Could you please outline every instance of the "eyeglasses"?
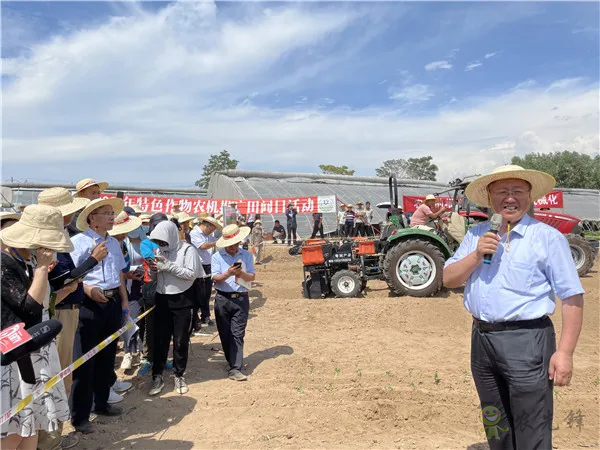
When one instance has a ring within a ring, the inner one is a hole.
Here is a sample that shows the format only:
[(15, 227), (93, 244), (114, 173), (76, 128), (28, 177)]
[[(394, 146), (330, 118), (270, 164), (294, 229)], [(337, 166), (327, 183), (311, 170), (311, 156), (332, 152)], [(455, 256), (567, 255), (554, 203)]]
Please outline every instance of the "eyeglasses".
[(116, 215), (114, 211), (110, 211), (112, 212), (95, 212), (90, 215), (103, 215), (109, 217), (114, 217)]
[(495, 190), (490, 191), (491, 195), (495, 197), (502, 198), (512, 197), (517, 198), (524, 198), (529, 196), (530, 192), (529, 190), (515, 189), (517, 190), (512, 191), (505, 189), (501, 189)]

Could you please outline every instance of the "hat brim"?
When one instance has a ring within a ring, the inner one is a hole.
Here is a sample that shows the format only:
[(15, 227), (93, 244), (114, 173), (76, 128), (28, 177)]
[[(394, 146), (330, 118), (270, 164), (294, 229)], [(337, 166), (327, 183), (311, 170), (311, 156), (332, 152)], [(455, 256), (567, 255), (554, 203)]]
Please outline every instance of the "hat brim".
[(0, 238), (6, 246), (23, 249), (42, 248), (46, 248), (61, 253), (69, 253), (73, 251), (74, 247), (67, 232), (63, 230), (42, 229), (32, 227), (20, 221), (7, 228), (1, 231)]
[(211, 217), (204, 217), (198, 219), (198, 223), (201, 224), (204, 222), (208, 223), (216, 227), (216, 229), (221, 230), (223, 229), (223, 226), (215, 219)]
[(142, 219), (136, 216), (128, 216), (127, 222), (122, 223), (113, 225), (113, 228), (108, 232), (110, 236), (115, 236), (129, 233), (139, 228), (142, 224)]
[(81, 197), (73, 197), (71, 203), (64, 205), (54, 206), (61, 211), (63, 217), (68, 216), (77, 212), (83, 209), (90, 203), (89, 199)]
[(520, 170), (511, 170), (485, 175), (478, 178), (469, 184), (465, 191), (467, 198), (477, 205), (484, 207), (492, 207), (489, 200), (488, 186), (494, 182), (506, 179), (520, 179), (528, 182), (531, 186), (531, 203), (543, 197), (554, 189), (556, 183), (555, 178), (544, 172), (526, 169)]
[(239, 232), (233, 237), (229, 239), (222, 237), (217, 240), (216, 245), (217, 248), (224, 248), (235, 244), (243, 241), (251, 232), (250, 228), (246, 226), (239, 227)]
[(83, 232), (89, 229), (89, 225), (87, 221), (88, 216), (95, 210), (99, 208), (107, 205), (112, 207), (116, 217), (124, 208), (124, 201), (119, 198), (113, 197), (91, 202), (86, 206), (77, 219), (76, 225), (78, 229)]
[(7, 212), (4, 212), (0, 213), (0, 220), (15, 220), (19, 221), (22, 216), (22, 214), (20, 213), (13, 213)]

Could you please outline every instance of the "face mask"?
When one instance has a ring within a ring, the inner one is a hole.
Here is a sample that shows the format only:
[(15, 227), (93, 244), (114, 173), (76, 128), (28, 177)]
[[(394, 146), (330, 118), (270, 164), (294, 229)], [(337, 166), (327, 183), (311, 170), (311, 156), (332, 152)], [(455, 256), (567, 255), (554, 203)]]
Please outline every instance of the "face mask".
[(147, 225), (142, 225), (142, 229), (145, 234), (147, 235), (149, 232), (149, 226)]

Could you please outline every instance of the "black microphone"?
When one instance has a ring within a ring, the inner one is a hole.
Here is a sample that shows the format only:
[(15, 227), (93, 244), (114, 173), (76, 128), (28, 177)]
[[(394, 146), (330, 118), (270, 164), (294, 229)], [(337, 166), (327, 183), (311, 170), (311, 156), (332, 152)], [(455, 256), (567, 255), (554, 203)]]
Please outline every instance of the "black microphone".
[(54, 318), (35, 325), (26, 330), (31, 335), (31, 340), (9, 352), (5, 354), (1, 353), (1, 366), (9, 365), (14, 362), (17, 362), (21, 377), (27, 384), (35, 384), (36, 380), (30, 355), (30, 353), (38, 350), (48, 344), (59, 334), (62, 329), (62, 323)]
[[(497, 235), (501, 227), (503, 219), (501, 215), (496, 213), (492, 217), (490, 221), (490, 228), (489, 232), (491, 232)], [(492, 254), (486, 254), (484, 257), (483, 263), (488, 265), (491, 264), (492, 256)]]

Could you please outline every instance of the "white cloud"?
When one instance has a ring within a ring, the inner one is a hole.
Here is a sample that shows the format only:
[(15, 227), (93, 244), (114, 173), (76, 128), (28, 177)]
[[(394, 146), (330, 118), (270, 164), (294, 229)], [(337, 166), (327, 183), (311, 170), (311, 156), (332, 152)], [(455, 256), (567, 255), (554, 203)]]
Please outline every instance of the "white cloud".
[[(326, 108), (309, 102), (282, 109), (263, 100), (270, 95), (289, 103), (305, 96), (328, 104), (325, 94), (286, 90), (318, 81), (339, 60), (295, 60), (309, 49), (327, 50), (338, 43), (340, 33), (366, 18), (362, 13), (339, 7), (312, 12), (295, 7), (276, 8), (243, 21), (221, 19), (212, 4), (189, 2), (170, 5), (157, 14), (146, 12), (34, 46), (26, 59), (8, 59), (6, 65), (17, 80), (3, 87), (3, 170), (5, 177), (75, 181), (86, 175), (118, 184), (193, 185), (210, 155), (227, 148), (240, 163), (240, 168), (283, 171), (314, 170), (325, 158), (356, 168), (359, 175), (373, 175), (376, 167), (385, 159), (431, 155), (440, 168), (439, 179), (444, 181), (459, 175), (481, 172), (530, 151), (574, 150), (593, 154), (598, 152), (598, 85), (581, 80), (558, 80), (538, 86), (531, 79), (504, 93), (473, 98), (463, 95), (451, 106), (410, 115), (410, 105), (420, 106), (434, 97), (433, 89), (403, 72), (401, 80), (390, 80), (388, 94), (393, 100), (392, 104), (350, 109), (334, 89), (326, 93), (336, 101)], [(567, 120), (558, 120), (556, 106)]]
[(393, 100), (401, 100), (409, 104), (414, 104), (428, 101), (434, 95), (429, 86), (421, 84), (414, 84), (399, 88), (397, 87), (393, 87), (389, 89), (389, 98)]
[(489, 52), (491, 53), (486, 53), (484, 57), (485, 59), (489, 59), (497, 55), (499, 53), (497, 52)]
[(483, 65), (481, 62), (477, 61), (476, 62), (470, 63), (465, 67), (465, 71), (470, 71), (474, 70), (474, 69), (482, 66)]
[(452, 64), (451, 64), (446, 60), (440, 60), (442, 61), (437, 61), (431, 62), (425, 65), (425, 69), (430, 72), (433, 71), (442, 69), (446, 69), (448, 70), (452, 68)]

